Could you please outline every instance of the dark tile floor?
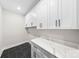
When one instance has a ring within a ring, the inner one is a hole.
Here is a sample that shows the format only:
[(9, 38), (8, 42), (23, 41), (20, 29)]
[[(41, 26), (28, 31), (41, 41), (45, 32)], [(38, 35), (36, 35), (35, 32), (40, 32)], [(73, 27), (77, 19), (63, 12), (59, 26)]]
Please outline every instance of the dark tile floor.
[(9, 49), (4, 50), (1, 56), (1, 58), (31, 58), (31, 44), (27, 42), (28, 43), (25, 43), (21, 45), (14, 47), (13, 47)]

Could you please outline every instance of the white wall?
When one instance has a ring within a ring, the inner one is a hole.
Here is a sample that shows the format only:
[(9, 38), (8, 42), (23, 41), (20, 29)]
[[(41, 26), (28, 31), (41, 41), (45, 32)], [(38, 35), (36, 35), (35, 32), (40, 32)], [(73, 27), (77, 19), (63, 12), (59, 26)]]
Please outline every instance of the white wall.
[(3, 37), (2, 44), (2, 48), (6, 48), (7, 47), (12, 46), (21, 42), (27, 41), (26, 37), (27, 37), (26, 31), (25, 31), (24, 27), (24, 23), (25, 19), (24, 21), (24, 16), (19, 15), (6, 10), (3, 10), (3, 16), (2, 14), (3, 18)]
[(25, 17), (21, 15), (11, 12), (7, 10), (1, 9), (1, 6), (0, 9), (0, 57), (4, 49), (10, 48), (17, 45), (30, 41), (30, 39), (35, 38), (35, 37), (27, 33), (24, 27)]
[(2, 42), (2, 14), (1, 16), (2, 12), (2, 7), (0, 5), (0, 54), (1, 54)]

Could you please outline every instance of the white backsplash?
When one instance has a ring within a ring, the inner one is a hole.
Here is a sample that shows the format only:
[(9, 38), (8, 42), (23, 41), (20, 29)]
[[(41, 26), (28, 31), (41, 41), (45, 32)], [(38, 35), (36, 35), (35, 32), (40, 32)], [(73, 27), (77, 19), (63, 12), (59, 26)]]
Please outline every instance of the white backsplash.
[(48, 39), (52, 41), (54, 41), (67, 45), (72, 47), (79, 48), (79, 30), (77, 29), (69, 29), (65, 30), (67, 29), (61, 30), (54, 29), (50, 30), (45, 30), (47, 29), (43, 30), (45, 29), (41, 30), (42, 29), (38, 30), (34, 28), (32, 28), (28, 30), (28, 34), (29, 32), (32, 36), (33, 35), (37, 37), (40, 37)]

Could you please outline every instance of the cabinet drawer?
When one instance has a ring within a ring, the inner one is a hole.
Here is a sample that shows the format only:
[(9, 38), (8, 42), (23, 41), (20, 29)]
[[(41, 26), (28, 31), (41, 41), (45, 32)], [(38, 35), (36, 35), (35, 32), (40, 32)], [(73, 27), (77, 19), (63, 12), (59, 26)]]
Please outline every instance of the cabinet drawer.
[[(52, 54), (46, 50), (39, 46), (33, 43), (31, 43), (32, 45), (32, 52), (35, 51), (36, 52), (36, 56), (39, 57), (41, 54), (41, 58), (58, 58), (53, 54)], [(33, 52), (32, 55), (33, 56)], [(48, 48), (49, 48), (49, 47), (48, 46)], [(53, 49), (52, 48), (52, 50), (53, 50)], [(54, 51), (53, 52), (54, 54)], [(34, 58), (35, 57), (33, 57), (33, 58)]]

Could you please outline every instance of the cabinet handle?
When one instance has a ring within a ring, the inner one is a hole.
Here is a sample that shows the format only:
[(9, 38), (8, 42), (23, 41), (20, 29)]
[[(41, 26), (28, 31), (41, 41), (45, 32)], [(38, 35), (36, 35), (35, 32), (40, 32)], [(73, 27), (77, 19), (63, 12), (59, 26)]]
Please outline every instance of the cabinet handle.
[(59, 28), (61, 26), (61, 22), (59, 18), (58, 23), (59, 21)]
[(57, 19), (55, 24), (56, 26), (57, 28)]

